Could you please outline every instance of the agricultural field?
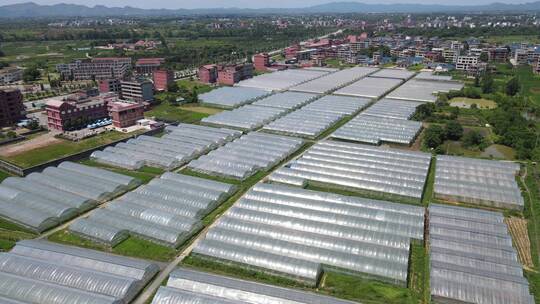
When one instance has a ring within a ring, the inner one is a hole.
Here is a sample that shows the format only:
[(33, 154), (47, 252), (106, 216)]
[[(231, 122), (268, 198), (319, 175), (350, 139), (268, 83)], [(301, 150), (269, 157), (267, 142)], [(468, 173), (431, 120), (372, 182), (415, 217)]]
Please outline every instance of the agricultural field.
[(481, 99), (475, 99), (463, 97), (456, 97), (449, 101), (450, 106), (455, 106), (460, 108), (464, 108), (468, 109), (472, 107), (472, 105), (476, 105), (479, 109), (493, 109), (497, 107), (496, 103), (494, 101), (487, 99), (479, 98)]

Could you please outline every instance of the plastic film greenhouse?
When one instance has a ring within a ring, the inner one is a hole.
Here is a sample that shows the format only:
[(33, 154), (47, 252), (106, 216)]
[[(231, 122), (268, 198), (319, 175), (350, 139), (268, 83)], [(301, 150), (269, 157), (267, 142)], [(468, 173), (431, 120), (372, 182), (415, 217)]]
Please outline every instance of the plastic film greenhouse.
[(101, 151), (96, 151), (90, 157), (98, 162), (128, 169), (133, 170), (139, 169), (143, 166), (148, 166), (171, 170), (180, 166), (205, 153), (222, 145), (240, 136), (240, 131), (222, 128), (213, 128), (209, 127), (185, 124), (181, 124), (178, 126), (169, 126), (166, 128), (167, 134), (159, 138), (145, 135), (127, 141), (127, 143), (120, 143), (113, 147), (109, 147)]
[(113, 201), (104, 208), (92, 212), (89, 217), (78, 219), (68, 228), (74, 233), (94, 241), (114, 246), (126, 239), (129, 234), (133, 234), (148, 240), (168, 246), (177, 247), (202, 228), (201, 219), (226, 199), (235, 191), (235, 187), (231, 185), (190, 176), (171, 173), (164, 173), (161, 178), (152, 180), (149, 184), (144, 186)]
[(295, 91), (311, 93), (322, 94), (328, 93), (335, 90), (347, 85), (378, 70), (377, 68), (363, 67), (354, 67), (349, 69), (345, 69), (316, 79), (299, 85), (291, 88), (290, 91)]
[(209, 92), (199, 95), (199, 99), (202, 104), (224, 108), (235, 108), (247, 104), (251, 103), (257, 100), (268, 96), (273, 93), (266, 90), (261, 89), (257, 88), (241, 87), (220, 87)]
[(437, 303), (463, 303), (496, 304), (510, 303), (515, 304), (533, 304), (534, 300), (530, 293), (528, 281), (523, 275), (523, 269), (518, 260), (518, 254), (512, 246), (512, 240), (508, 232), (502, 213), (450, 206), (431, 204), (429, 209), (430, 219), (430, 282), (432, 299)]
[(402, 83), (402, 79), (383, 78), (365, 77), (356, 82), (349, 85), (334, 92), (334, 94), (339, 95), (352, 96), (370, 98), (377, 99), (381, 97)]
[(54, 303), (77, 304), (126, 303), (132, 300), (143, 288), (150, 279), (159, 271), (159, 267), (155, 264), (138, 260), (111, 255), (91, 250), (59, 245), (43, 241), (21, 241), (8, 253), (0, 253), (0, 299), (8, 299), (7, 303), (24, 303), (47, 304)]
[(263, 130), (280, 134), (289, 135), (314, 139), (320, 135), (326, 130), (330, 128), (345, 116), (345, 115), (337, 113), (316, 111), (302, 108), (283, 117), (263, 127)]
[(303, 110), (318, 111), (329, 113), (334, 113), (346, 115), (352, 115), (358, 112), (366, 107), (372, 101), (366, 98), (352, 97), (331, 95), (327, 95), (307, 105), (302, 108)]
[(290, 109), (250, 105), (246, 105), (231, 111), (224, 111), (202, 119), (201, 122), (207, 124), (231, 127), (243, 130), (254, 130), (261, 127), (266, 124), (267, 124), (288, 112)]
[(468, 158), (447, 156), (438, 156), (437, 158), (434, 191), (435, 198), (455, 202), (461, 202), (478, 205), (501, 208), (519, 210), (523, 210), (524, 206), (524, 201), (519, 187), (515, 179), (516, 175), (519, 173), (520, 167), (517, 163), (488, 160), (481, 160)]
[(262, 74), (246, 80), (241, 81), (235, 86), (242, 87), (256, 88), (270, 91), (282, 91), (294, 86), (323, 76), (334, 71), (324, 71), (304, 69), (288, 69), (288, 70)]
[(152, 304), (230, 304), (242, 304), (255, 303), (259, 304), (280, 303), (309, 304), (353, 304), (353, 302), (341, 300), (322, 295), (247, 281), (181, 268), (172, 272), (167, 282), (167, 285), (160, 288), (154, 298)]
[(102, 169), (95, 168), (70, 162), (63, 162), (57, 167), (48, 167), (41, 173), (32, 173), (25, 178), (9, 177), (0, 184), (0, 216), (9, 221), (19, 224), (37, 232), (42, 232), (58, 225), (94, 207), (98, 204), (122, 193), (139, 185), (140, 181), (134, 178), (115, 173)]
[(435, 73), (431, 72), (425, 72), (425, 71), (417, 74), (414, 78), (418, 80), (440, 81), (448, 81), (452, 82), (452, 76), (436, 75)]
[(331, 134), (331, 138), (340, 139), (344, 140), (378, 145), (382, 143), (394, 143), (406, 145), (412, 144), (423, 128), (421, 122), (390, 118), (378, 117), (362, 113)]
[(272, 174), (280, 174), (283, 183), (287, 182), (286, 176), (290, 177), (293, 184), (297, 184), (300, 178), (315, 186), (330, 186), (342, 189), (375, 194), (390, 199), (401, 199), (413, 202), (417, 202), (421, 200), (431, 158), (427, 153), (408, 151), (332, 141), (321, 141), (313, 146), (298, 159), (277, 170)]
[(422, 104), (421, 102), (409, 101), (404, 100), (386, 99), (381, 99), (364, 111), (363, 110), (362, 114), (367, 115), (385, 118), (396, 119), (401, 119), (405, 120), (409, 119), (413, 116), (416, 111), (417, 107)]
[(307, 93), (297, 92), (285, 92), (272, 95), (266, 98), (259, 100), (252, 105), (277, 108), (281, 108), (285, 109), (294, 110), (303, 106), (311, 102), (319, 97), (319, 95)]
[(276, 135), (257, 132), (253, 132), (240, 138), (189, 163), (188, 167), (193, 170), (207, 174), (244, 180), (260, 171), (268, 170), (273, 167), (288, 157), (296, 151), (303, 145), (303, 141), (299, 139)]
[(463, 88), (463, 83), (455, 81), (451, 82), (424, 80), (418, 79), (411, 79), (392, 92), (387, 96), (388, 98), (406, 100), (411, 100), (423, 102), (435, 102), (437, 98), (436, 94), (455, 90), (459, 90)]
[(256, 268), (311, 284), (316, 284), (323, 271), (328, 270), (374, 278), (401, 285), (406, 285), (410, 239), (423, 239), (424, 211), (421, 207), (410, 206), (307, 190), (283, 185), (259, 183), (242, 197), (207, 233), (204, 240), (199, 243), (194, 250), (194, 254), (206, 258), (221, 260)]
[(415, 75), (415, 72), (410, 71), (406, 69), (382, 69), (370, 75), (371, 77), (384, 78), (395, 79), (406, 80), (410, 78)]

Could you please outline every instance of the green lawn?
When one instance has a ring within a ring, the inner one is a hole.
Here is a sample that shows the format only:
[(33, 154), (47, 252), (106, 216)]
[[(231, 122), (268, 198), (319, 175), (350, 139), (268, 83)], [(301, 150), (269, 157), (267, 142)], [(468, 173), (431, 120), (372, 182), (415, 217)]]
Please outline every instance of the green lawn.
[(149, 111), (145, 113), (145, 117), (155, 117), (156, 119), (171, 122), (194, 123), (198, 123), (202, 119), (209, 116), (210, 114), (193, 111), (186, 110), (180, 106), (172, 106), (166, 102), (162, 102), (161, 104), (155, 106)]
[(207, 84), (194, 80), (183, 79), (176, 82), (181, 87), (183, 87), (188, 90), (191, 91), (196, 88), (198, 94), (202, 94), (211, 91), (214, 87), (211, 86)]
[(5, 179), (11, 176), (11, 174), (9, 174), (9, 173), (2, 170), (0, 170), (0, 182), (1, 182)]
[(22, 167), (27, 168), (70, 155), (74, 154), (103, 145), (119, 140), (130, 137), (136, 134), (140, 134), (142, 132), (135, 132), (127, 134), (115, 131), (111, 131), (77, 142), (61, 139), (59, 143), (52, 144), (48, 146), (34, 149), (9, 157), (4, 157), (4, 159)]
[(23, 227), (0, 218), (0, 251), (6, 251), (10, 249), (14, 246), (17, 241), (24, 239), (30, 239), (36, 237), (37, 234)]

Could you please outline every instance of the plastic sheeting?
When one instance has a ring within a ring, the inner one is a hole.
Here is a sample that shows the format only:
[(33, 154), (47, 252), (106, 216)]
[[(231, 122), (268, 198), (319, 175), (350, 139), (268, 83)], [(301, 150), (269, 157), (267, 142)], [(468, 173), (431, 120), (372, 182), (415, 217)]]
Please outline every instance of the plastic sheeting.
[(159, 271), (159, 267), (155, 264), (123, 257), (114, 256), (91, 250), (59, 245), (43, 241), (22, 241), (17, 244), (10, 253), (0, 254), (0, 298), (4, 297), (25, 303), (61, 304), (116, 303), (126, 303), (133, 299), (149, 280)]
[(366, 98), (354, 97), (331, 95), (327, 95), (307, 105), (302, 108), (303, 110), (318, 111), (329, 113), (334, 113), (346, 115), (352, 115), (358, 112), (367, 106), (372, 100)]
[(396, 195), (421, 200), (423, 190), (432, 156), (426, 153), (416, 152), (331, 141), (321, 141), (313, 146), (297, 160), (293, 161), (275, 172), (282, 177), (282, 182), (287, 182), (285, 176), (290, 177), (293, 184), (298, 184), (300, 179), (323, 184), (328, 184), (346, 188), (379, 192), (383, 194)]
[(328, 93), (339, 88), (347, 85), (378, 70), (377, 68), (363, 67), (353, 67), (353, 68), (341, 70), (299, 85), (291, 88), (290, 91), (295, 91), (320, 94)]
[(395, 143), (409, 145), (413, 142), (422, 129), (422, 124), (421, 122), (390, 118), (379, 117), (368, 115), (362, 113), (346, 124), (334, 132), (331, 136), (333, 138), (372, 144), (378, 145), (384, 142)]
[[(530, 304), (535, 301), (529, 291), (529, 286), (517, 257), (517, 252), (512, 246), (512, 240), (508, 232), (501, 213), (458, 207), (433, 204), (429, 207), (430, 221), (430, 277), (431, 294), (433, 299), (445, 302), (454, 301), (483, 304), (523, 303)], [(480, 225), (492, 225), (495, 229), (478, 229)]]
[(281, 93), (275, 94), (253, 103), (253, 105), (260, 106), (279, 108), (293, 110), (301, 107), (319, 97), (319, 95), (306, 93), (296, 92), (285, 92)]
[(222, 87), (213, 90), (209, 92), (199, 95), (199, 98), (202, 103), (225, 108), (234, 108), (246, 104), (250, 103), (256, 100), (267, 96), (272, 93), (263, 89), (256, 88), (242, 87)]
[(309, 138), (314, 139), (320, 135), (326, 130), (330, 128), (345, 116), (343, 114), (299, 109), (263, 127), (263, 130), (275, 133)]
[(322, 76), (335, 71), (324, 71), (304, 69), (290, 69), (286, 70), (262, 74), (246, 80), (241, 81), (235, 86), (240, 87), (256, 88), (268, 91), (282, 91), (291, 87)]
[(455, 201), (494, 207), (518, 210), (523, 210), (524, 204), (520, 189), (514, 177), (519, 173), (519, 165), (515, 163), (487, 160), (478, 160), (460, 157), (444, 156), (438, 156), (436, 170), (434, 191), (435, 197), (446, 200)]
[(407, 70), (408, 69), (382, 69), (370, 75), (370, 77), (384, 78), (397, 79), (406, 80), (410, 78), (415, 75), (415, 72)]
[(185, 124), (181, 124), (178, 126), (169, 126), (166, 128), (167, 134), (160, 138), (142, 135), (137, 138), (128, 140), (127, 143), (120, 143), (113, 147), (108, 147), (102, 151), (97, 151), (92, 154), (91, 158), (99, 162), (132, 170), (140, 169), (143, 165), (161, 168), (167, 170), (171, 170), (180, 166), (203, 154), (224, 144), (242, 135), (239, 131), (222, 128), (215, 128)]
[(230, 278), (181, 268), (171, 272), (167, 285), (160, 288), (153, 300), (152, 304), (210, 304), (218, 303), (229, 304), (233, 303), (238, 304), (246, 303), (257, 304), (280, 303), (311, 304), (353, 304), (351, 302), (317, 294), (285, 288)]
[(245, 179), (261, 170), (268, 170), (289, 156), (301, 147), (303, 143), (303, 140), (288, 137), (261, 133), (250, 133), (236, 140), (193, 161), (188, 164), (189, 168), (206, 174), (215, 175), (239, 179)]
[(363, 110), (362, 114), (367, 115), (385, 118), (400, 119), (406, 120), (411, 118), (414, 114), (418, 106), (422, 104), (421, 102), (401, 100), (387, 99), (381, 99), (364, 111)]
[(94, 207), (99, 203), (108, 199), (140, 184), (140, 181), (134, 178), (115, 173), (102, 169), (95, 168), (70, 162), (63, 162), (57, 167), (48, 167), (41, 173), (33, 173), (25, 178), (7, 178), (0, 186), (0, 216), (38, 232), (42, 232), (70, 219), (85, 211)]
[(208, 124), (232, 127), (244, 130), (254, 130), (274, 120), (288, 112), (288, 109), (249, 105), (247, 105), (231, 111), (224, 111), (202, 119), (201, 122)]
[(231, 185), (173, 173), (165, 173), (158, 179), (154, 179), (148, 184), (115, 200), (104, 208), (91, 212), (90, 217), (79, 219), (68, 228), (73, 232), (86, 238), (113, 246), (124, 240), (129, 232), (151, 241), (173, 247), (177, 247), (202, 227), (200, 220), (215, 208), (235, 191), (235, 187)]
[(325, 268), (353, 274), (368, 274), (395, 283), (402, 284), (406, 283), (410, 243), (412, 238), (423, 239), (424, 215), (423, 208), (307, 190), (288, 186), (273, 184), (258, 184), (240, 199), (208, 232), (204, 240), (196, 246), (193, 253), (221, 260), (226, 260), (279, 273), (293, 278), (310, 282), (316, 281)]
[(356, 82), (349, 85), (334, 92), (334, 94), (339, 95), (362, 97), (377, 99), (381, 97), (402, 83), (402, 79), (382, 78), (365, 77)]
[(435, 102), (437, 98), (436, 94), (444, 92), (448, 92), (454, 90), (459, 90), (463, 88), (464, 84), (456, 81), (436, 81), (417, 79), (411, 79), (388, 95), (387, 97), (392, 99), (411, 100), (425, 102)]

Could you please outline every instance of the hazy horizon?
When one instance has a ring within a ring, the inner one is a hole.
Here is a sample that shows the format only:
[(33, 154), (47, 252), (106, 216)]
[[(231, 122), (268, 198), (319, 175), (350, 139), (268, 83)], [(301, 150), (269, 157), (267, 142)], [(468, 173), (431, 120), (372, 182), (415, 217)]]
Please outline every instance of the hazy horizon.
[(95, 1), (75, 0), (0, 0), (0, 5), (4, 5), (31, 2), (43, 5), (48, 5), (62, 3), (77, 4), (91, 6), (100, 5), (120, 7), (128, 6), (149, 9), (158, 9), (162, 8), (171, 9), (177, 9), (184, 8), (188, 9), (203, 8), (217, 8), (226, 7), (249, 8), (296, 8), (328, 3), (331, 2), (355, 2), (373, 4), (400, 4), (404, 3), (411, 4), (435, 4), (458, 5), (476, 5), (489, 4), (495, 2), (514, 4), (533, 2), (533, 0), (529, 1), (510, 0), (505, 1), (489, 0), (455, 0), (450, 3), (435, 3), (431, 0), (304, 0), (300, 1), (280, 0), (273, 0), (269, 6), (268, 1), (256, 0), (230, 0), (226, 1), (218, 0), (161, 0), (157, 6), (156, 3), (143, 0), (99, 0)]

